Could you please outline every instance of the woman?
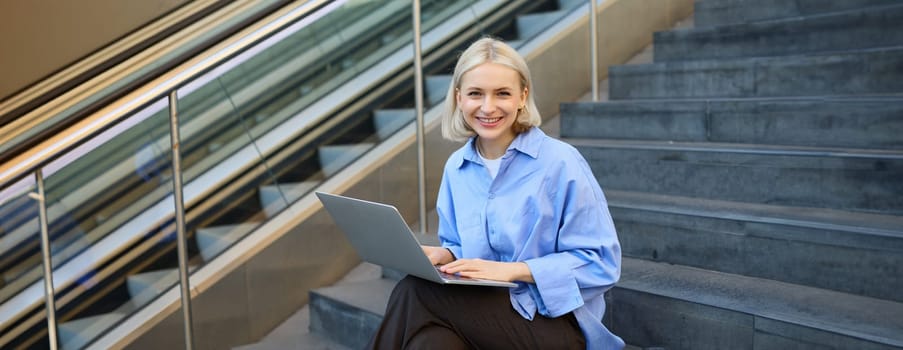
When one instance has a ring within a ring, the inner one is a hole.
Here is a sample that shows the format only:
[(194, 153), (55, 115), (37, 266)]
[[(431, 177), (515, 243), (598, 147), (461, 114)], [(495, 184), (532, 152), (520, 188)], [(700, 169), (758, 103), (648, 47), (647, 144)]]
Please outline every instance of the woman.
[(620, 275), (620, 248), (604, 195), (583, 157), (573, 147), (545, 135), (538, 127), (541, 119), (532, 96), (532, 83), (526, 63), (513, 48), (496, 39), (484, 38), (473, 43), (460, 57), (446, 98), (442, 126), (443, 137), (467, 143), (451, 155), (445, 166), (437, 202), (441, 247), (423, 246), (424, 253), (444, 272), (468, 277), (518, 282), (518, 288), (504, 288), (440, 285), (409, 276), (399, 282), (391, 296), (384, 321), (370, 345), (379, 349), (426, 348), (451, 349), (565, 349), (569, 348), (620, 349), (624, 342), (600, 323), (605, 307), (603, 293), (614, 285)]

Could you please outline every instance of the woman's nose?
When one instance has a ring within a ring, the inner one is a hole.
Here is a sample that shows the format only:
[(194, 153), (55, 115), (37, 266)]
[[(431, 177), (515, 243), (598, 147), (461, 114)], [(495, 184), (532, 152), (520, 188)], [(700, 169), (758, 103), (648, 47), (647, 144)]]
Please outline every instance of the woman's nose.
[(486, 113), (494, 111), (496, 106), (495, 107), (495, 102), (492, 98), (492, 97), (488, 95), (484, 98), (480, 108), (482, 112)]

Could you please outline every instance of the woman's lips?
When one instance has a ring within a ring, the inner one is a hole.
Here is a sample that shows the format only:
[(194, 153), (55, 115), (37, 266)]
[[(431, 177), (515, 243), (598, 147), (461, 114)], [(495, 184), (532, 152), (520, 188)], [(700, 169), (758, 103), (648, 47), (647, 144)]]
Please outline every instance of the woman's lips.
[(483, 126), (487, 127), (491, 127), (495, 126), (499, 124), (503, 118), (501, 117), (490, 118), (476, 117), (476, 120)]

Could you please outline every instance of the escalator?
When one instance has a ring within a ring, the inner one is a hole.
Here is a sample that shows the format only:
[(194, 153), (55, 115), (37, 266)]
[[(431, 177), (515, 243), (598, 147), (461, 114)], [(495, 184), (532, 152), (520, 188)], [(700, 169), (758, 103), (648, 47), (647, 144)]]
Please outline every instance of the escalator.
[[(182, 85), (176, 93), (180, 120), (182, 172), (191, 271), (197, 270), (301, 197), (414, 120), (410, 39), (411, 7), (409, 1), (335, 1), (269, 35)], [(121, 122), (44, 167), (60, 343), (64, 349), (83, 348), (178, 283), (170, 159), (169, 112), (165, 95), (128, 113)], [(427, 108), (442, 104), (457, 52), (477, 37), (491, 33), (517, 45), (578, 6), (582, 1), (526, 1), (422, 0)], [(34, 181), (26, 177), (12, 184), (2, 184), (0, 202), (0, 348), (42, 348), (47, 344), (37, 207), (29, 195), (34, 192)]]

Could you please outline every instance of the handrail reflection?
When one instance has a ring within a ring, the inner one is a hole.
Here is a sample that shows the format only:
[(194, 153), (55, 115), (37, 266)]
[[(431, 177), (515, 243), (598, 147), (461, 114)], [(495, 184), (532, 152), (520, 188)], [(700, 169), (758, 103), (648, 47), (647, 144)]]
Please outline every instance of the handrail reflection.
[[(220, 44), (155, 80), (151, 83), (130, 93), (115, 103), (105, 107), (66, 130), (49, 138), (37, 146), (5, 163), (0, 166), (0, 183), (2, 187), (28, 175), (98, 134), (122, 121), (128, 113), (167, 95), (198, 76), (219, 65), (253, 44), (291, 23), (295, 22), (328, 3), (334, 6), (340, 5), (346, 1), (311, 0), (286, 13), (258, 28), (254, 28), (249, 32), (245, 32), (237, 39)], [(44, 176), (53, 175), (49, 173)]]

